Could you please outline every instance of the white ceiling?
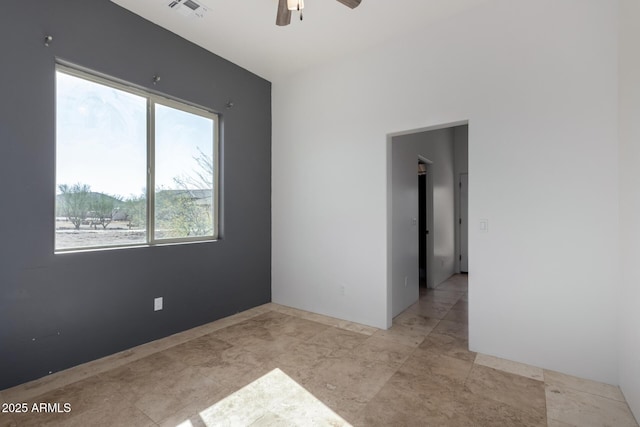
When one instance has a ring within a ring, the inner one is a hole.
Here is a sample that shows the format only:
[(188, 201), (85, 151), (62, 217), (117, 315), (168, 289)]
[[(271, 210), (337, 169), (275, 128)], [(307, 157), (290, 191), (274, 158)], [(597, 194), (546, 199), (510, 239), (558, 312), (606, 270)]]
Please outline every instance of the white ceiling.
[(362, 4), (353, 10), (334, 0), (305, 0), (304, 20), (299, 22), (297, 13), (293, 13), (291, 25), (284, 27), (275, 26), (277, 0), (195, 0), (208, 9), (204, 17), (186, 16), (167, 6), (172, 0), (112, 0), (113, 2), (250, 71), (268, 80), (273, 81), (306, 68), (319, 65), (355, 51), (366, 49), (415, 29), (484, 3), (489, 0), (362, 0)]

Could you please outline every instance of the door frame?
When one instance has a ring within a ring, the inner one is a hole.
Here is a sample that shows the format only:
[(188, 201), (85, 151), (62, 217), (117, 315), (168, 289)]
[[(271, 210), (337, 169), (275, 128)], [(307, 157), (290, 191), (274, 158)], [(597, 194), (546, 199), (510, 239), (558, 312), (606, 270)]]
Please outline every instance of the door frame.
[(392, 146), (394, 137), (405, 135), (465, 125), (470, 125), (470, 120), (465, 119), (443, 123), (428, 125), (424, 127), (410, 129), (402, 131), (390, 132), (386, 135), (386, 198), (386, 263), (387, 267), (386, 272), (386, 325), (388, 329), (392, 326), (393, 300), (393, 252), (392, 248), (393, 234), (393, 224), (392, 193)]
[[(458, 267), (458, 272), (463, 273), (468, 273), (468, 223), (468, 172), (466, 173), (460, 173), (458, 178), (459, 186), (459, 205), (458, 220), (458, 248), (459, 252)], [(463, 261), (466, 266), (466, 269), (462, 269)]]

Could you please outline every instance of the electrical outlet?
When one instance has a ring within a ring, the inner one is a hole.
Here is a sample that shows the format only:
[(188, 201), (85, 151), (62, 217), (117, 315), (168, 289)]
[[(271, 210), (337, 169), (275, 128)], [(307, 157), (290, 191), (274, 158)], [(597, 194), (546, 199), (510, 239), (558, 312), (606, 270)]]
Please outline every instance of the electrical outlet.
[(339, 287), (340, 295), (343, 296), (344, 296), (346, 292), (345, 287), (344, 285), (340, 285)]
[(408, 285), (408, 276), (405, 276), (404, 281), (404, 286), (407, 287)]
[(163, 309), (163, 297), (158, 297), (154, 299), (154, 311), (159, 311)]

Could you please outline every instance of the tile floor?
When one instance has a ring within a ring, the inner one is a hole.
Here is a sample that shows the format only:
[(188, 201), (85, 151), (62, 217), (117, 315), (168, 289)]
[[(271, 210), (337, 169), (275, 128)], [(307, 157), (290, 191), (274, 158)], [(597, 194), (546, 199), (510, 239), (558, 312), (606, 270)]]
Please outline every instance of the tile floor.
[[(434, 290), (422, 292), (419, 302), (394, 319), (393, 327), (385, 331), (273, 304), (267, 304), (197, 328), (0, 392), (0, 402), (27, 402), (29, 411), (25, 414), (0, 413), (0, 426), (209, 426), (540, 426), (638, 426), (619, 388), (468, 351), (467, 276), (456, 275)], [(33, 412), (33, 403), (59, 403), (61, 412)], [(64, 403), (70, 404), (71, 412), (64, 413)]]

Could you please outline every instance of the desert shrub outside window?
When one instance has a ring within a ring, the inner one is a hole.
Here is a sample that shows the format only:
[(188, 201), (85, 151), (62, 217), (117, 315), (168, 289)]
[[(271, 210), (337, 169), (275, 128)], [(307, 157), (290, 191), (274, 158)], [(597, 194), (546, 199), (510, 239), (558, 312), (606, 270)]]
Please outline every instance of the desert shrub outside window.
[(79, 250), (215, 240), (218, 234), (218, 115), (205, 109), (163, 97), (70, 67), (58, 65), (56, 71), (56, 175), (55, 198), (55, 252)]

